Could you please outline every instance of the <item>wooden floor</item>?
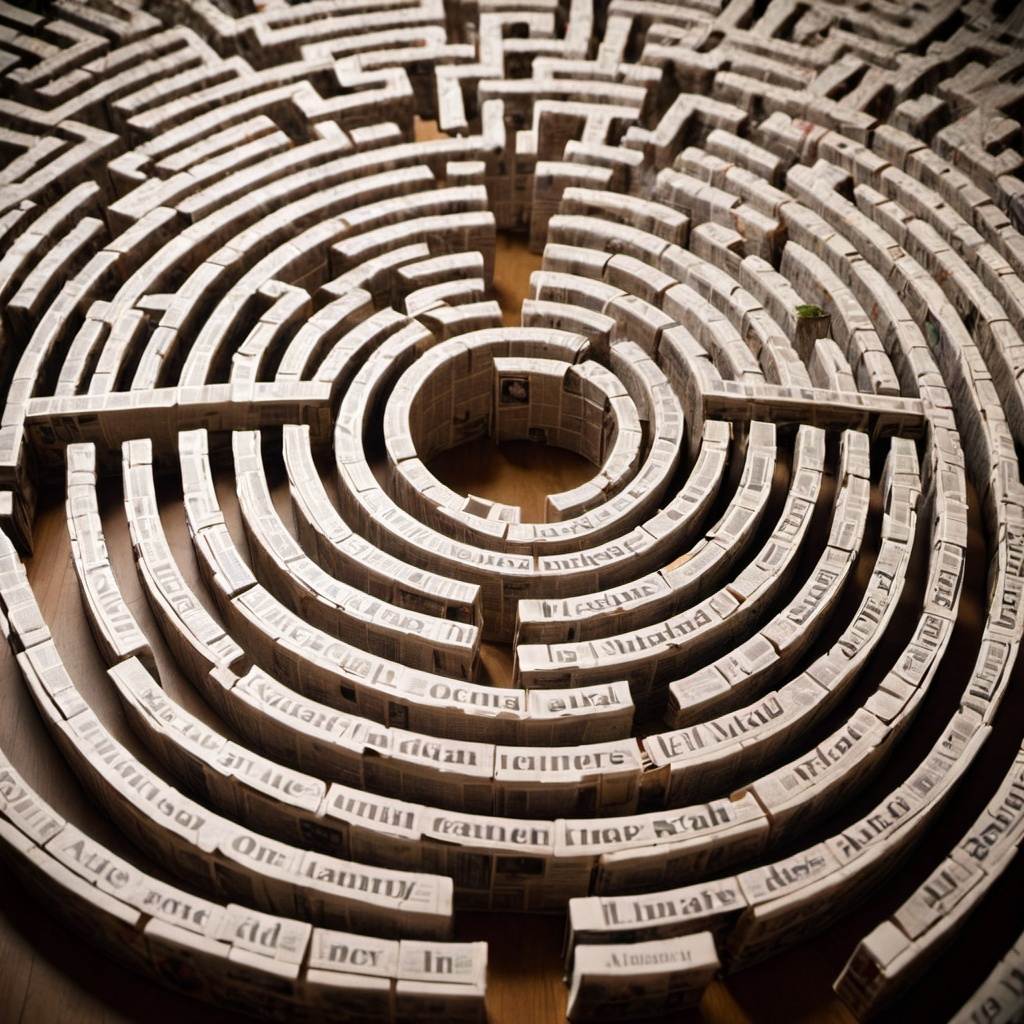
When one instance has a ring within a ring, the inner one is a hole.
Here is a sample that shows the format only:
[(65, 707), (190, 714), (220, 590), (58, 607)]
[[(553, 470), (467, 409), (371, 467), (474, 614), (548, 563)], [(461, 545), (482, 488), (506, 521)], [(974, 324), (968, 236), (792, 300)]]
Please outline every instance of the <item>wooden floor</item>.
[[(894, 877), (838, 927), (741, 974), (711, 985), (700, 1008), (686, 1019), (720, 1022), (846, 1022), (852, 1019), (831, 992), (831, 983), (860, 936), (893, 910), (938, 862), (980, 809), (1011, 762), (1024, 720), (1024, 680), (1018, 680), (1000, 714), (1003, 731), (997, 731), (933, 828)], [(188, 1021), (193, 1024), (224, 1020), (225, 1016), (167, 993), (96, 956), (85, 942), (39, 915), (11, 881), (0, 878), (0, 1022), (55, 1022)], [(564, 918), (459, 913), (455, 937), (490, 942), (489, 1007), (493, 1024), (556, 1024), (564, 1018), (565, 990), (560, 973)], [(150, 760), (126, 727), (81, 609), (64, 520), (63, 487), (44, 492), (35, 534), (36, 554), (29, 562), (29, 576), (68, 669), (108, 727), (146, 761)], [(129, 846), (92, 806), (77, 785), (43, 727), (5, 646), (0, 653), (0, 746), (33, 786), (75, 824), (159, 876), (163, 873), (139, 850)], [(892, 1014), (891, 1020), (931, 1022), (947, 1018), (1021, 929), (1024, 871), (1016, 864), (1009, 871), (929, 977), (930, 984)], [(985, 543), (976, 520), (963, 608), (948, 665), (939, 673), (919, 720), (864, 796), (818, 829), (827, 836), (871, 807), (918, 763), (950, 714), (977, 651), (984, 596)], [(564, 454), (527, 445), (495, 452), (486, 446), (448, 458), (439, 468), (451, 485), (520, 504), (535, 515), (546, 492), (579, 482), (593, 469)], [(212, 722), (217, 720), (175, 668), (145, 601), (134, 572), (117, 479), (101, 484), (101, 503), (110, 555), (126, 596), (156, 650), (164, 686), (191, 711)], [(504, 240), (499, 248), (497, 288), (511, 321), (539, 261), (518, 242)], [(202, 592), (185, 525), (178, 480), (161, 483), (165, 528), (184, 573)], [(485, 668), (495, 685), (508, 681), (510, 652), (493, 646), (486, 651)], [(218, 477), (218, 488), (233, 535), (243, 546), (229, 474)], [(871, 667), (862, 685), (869, 690), (887, 667), (884, 654)], [(279, 465), (275, 497), (283, 513), (288, 508)], [(836, 617), (845, 622), (848, 604)]]

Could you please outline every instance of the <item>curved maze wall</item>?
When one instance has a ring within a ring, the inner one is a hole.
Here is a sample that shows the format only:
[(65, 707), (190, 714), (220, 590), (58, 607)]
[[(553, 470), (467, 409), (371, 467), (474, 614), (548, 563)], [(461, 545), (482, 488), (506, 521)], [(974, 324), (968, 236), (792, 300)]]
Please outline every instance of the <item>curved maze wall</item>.
[[(237, 0), (59, 0), (43, 14), (0, 4), (3, 420), (0, 426), (0, 609), (10, 647), (0, 761), (0, 853), (37, 911), (125, 965), (220, 1007), (288, 1020), (479, 1020), (485, 1015), (487, 944), (466, 940), (462, 911), (567, 914), (568, 1013), (573, 1020), (672, 1012), (837, 928), (849, 937), (834, 991), (857, 1020), (920, 1005), (959, 1020), (1014, 1020), (1024, 998), (1018, 847), (1024, 834), (1024, 755), (1018, 654), (1024, 620), (1024, 200), (1020, 128), (1024, 26), (1009, 4), (600, 0), (315, 0), (302, 4)], [(527, 522), (518, 506), (453, 490), (428, 467), (438, 453), (485, 436), (568, 447), (594, 463), (589, 478), (546, 499), (545, 522)], [(521, 310), (501, 309), (492, 284), (514, 234), (539, 255)], [(33, 739), (41, 721), (63, 759), (62, 784), (43, 783)], [(72, 563), (82, 600), (54, 608), (52, 567)], [(79, 784), (101, 814), (71, 813)], [(926, 974), (948, 971), (938, 1001)]]

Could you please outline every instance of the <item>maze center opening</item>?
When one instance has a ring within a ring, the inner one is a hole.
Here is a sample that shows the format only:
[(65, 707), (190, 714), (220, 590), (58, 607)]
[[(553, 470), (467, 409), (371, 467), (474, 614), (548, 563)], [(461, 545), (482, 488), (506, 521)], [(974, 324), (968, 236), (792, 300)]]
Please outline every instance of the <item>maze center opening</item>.
[(520, 508), (522, 523), (540, 523), (544, 521), (546, 496), (574, 488), (594, 477), (597, 467), (576, 452), (553, 445), (529, 441), (510, 441), (499, 443), (487, 436), (458, 446), (440, 454), (427, 463), (428, 469), (444, 483), (457, 492)]
[[(573, 489), (591, 479), (598, 468), (586, 458), (567, 448), (535, 441), (497, 441), (490, 435), (449, 449), (427, 460), (427, 468), (443, 483), (457, 492), (520, 508), (522, 523), (544, 522), (546, 495)], [(491, 291), (500, 306), (503, 324), (512, 328), (521, 324), (523, 302), (530, 294), (531, 275), (542, 268), (542, 255), (531, 250), (524, 235), (502, 230), (496, 234), (493, 277)], [(415, 135), (420, 140), (442, 138), (435, 122), (416, 118)]]

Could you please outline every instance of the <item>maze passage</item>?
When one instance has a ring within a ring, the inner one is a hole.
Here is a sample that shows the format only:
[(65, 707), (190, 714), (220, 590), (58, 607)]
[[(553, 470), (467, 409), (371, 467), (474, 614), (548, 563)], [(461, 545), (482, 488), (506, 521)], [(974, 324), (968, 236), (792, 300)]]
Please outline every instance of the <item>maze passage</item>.
[[(278, 1020), (419, 1021), (770, 1019), (1015, 1021), (1024, 1016), (1024, 674), (1019, 653), (1024, 627), (1024, 7), (985, 0), (681, 0), (62, 0), (22, 7), (0, 0), (0, 623), (10, 649), (0, 681), (0, 905), (88, 947), (104, 964), (103, 1000), (142, 974), (148, 1003), (163, 1011)], [(517, 445), (534, 445), (564, 487), (464, 485), (471, 462), (492, 469)], [(0, 989), (0, 1018), (57, 1019), (23, 954)], [(531, 935), (564, 936), (557, 996), (515, 1002), (530, 983)]]

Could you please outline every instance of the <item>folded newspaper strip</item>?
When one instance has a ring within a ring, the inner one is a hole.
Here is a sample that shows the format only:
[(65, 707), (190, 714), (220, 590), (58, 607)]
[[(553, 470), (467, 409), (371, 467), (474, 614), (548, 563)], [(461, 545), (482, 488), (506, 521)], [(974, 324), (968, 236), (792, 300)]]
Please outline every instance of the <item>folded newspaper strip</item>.
[(705, 989), (719, 968), (719, 961), (713, 938), (705, 931), (690, 935), (628, 944), (581, 945), (576, 947), (568, 999), (567, 1017), (574, 1022), (635, 1020), (675, 1013), (699, 1002)]

